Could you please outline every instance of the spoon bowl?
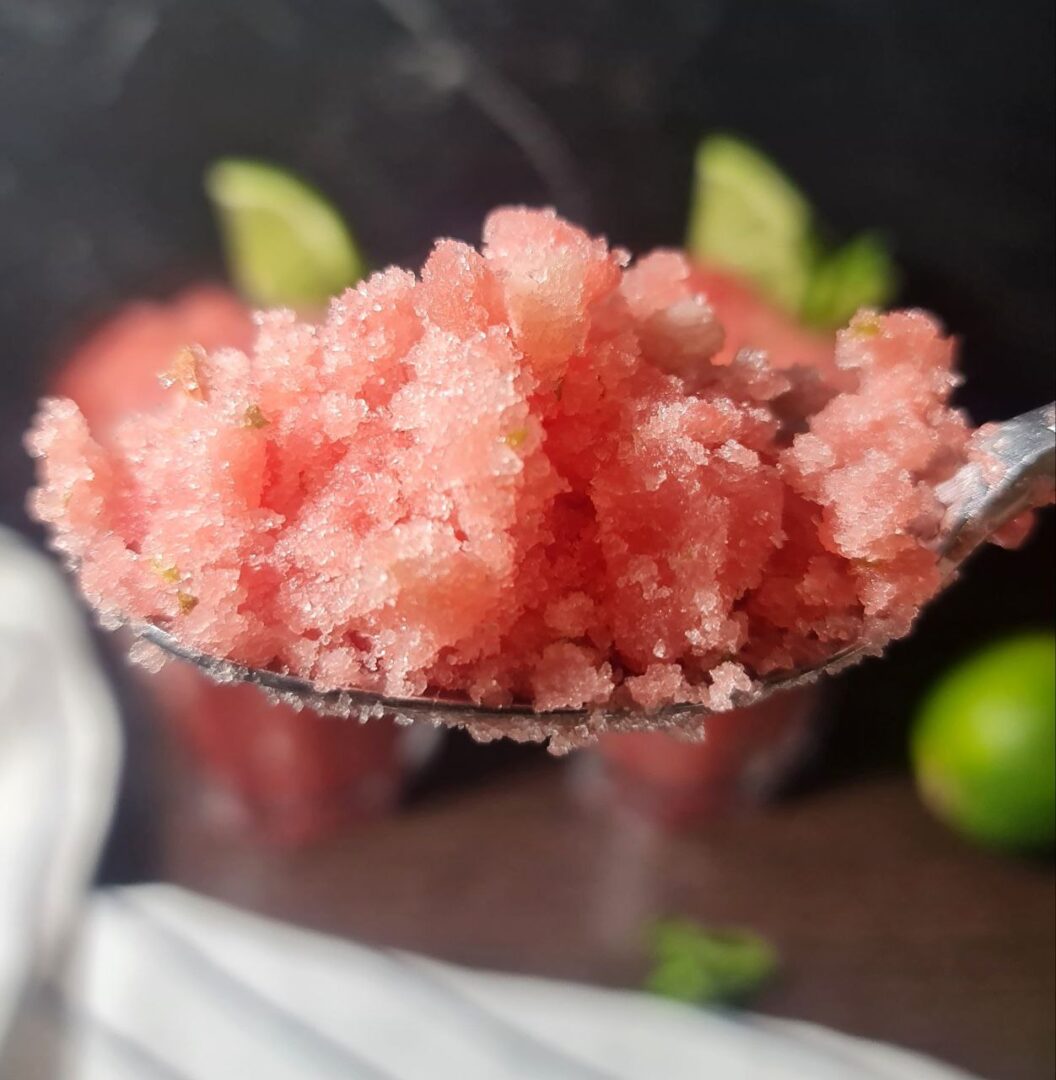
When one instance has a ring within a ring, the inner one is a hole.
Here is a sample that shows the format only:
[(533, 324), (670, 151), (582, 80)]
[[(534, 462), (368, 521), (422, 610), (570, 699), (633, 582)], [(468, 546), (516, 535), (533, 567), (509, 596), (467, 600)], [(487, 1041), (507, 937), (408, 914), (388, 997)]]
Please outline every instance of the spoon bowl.
[[(357, 689), (323, 689), (300, 677), (273, 670), (248, 667), (192, 649), (157, 624), (133, 624), (135, 636), (173, 657), (195, 664), (216, 682), (249, 682), (287, 703), (321, 712), (366, 720), (387, 715), (402, 723), (421, 721), (464, 728), (481, 741), (502, 737), (531, 742), (549, 738), (552, 749), (563, 750), (592, 740), (600, 731), (669, 730), (690, 737), (701, 735), (700, 720), (714, 710), (696, 703), (673, 703), (651, 713), (624, 708), (567, 709), (539, 712), (522, 703), (499, 707), (483, 705), (455, 696), (392, 697)], [(933, 545), (939, 556), (944, 586), (952, 582), (965, 560), (987, 539), (1024, 510), (1049, 500), (1056, 485), (1056, 404), (1049, 404), (987, 428), (972, 459), (935, 490), (947, 511)], [(851, 644), (837, 651), (822, 665), (774, 673), (758, 680), (750, 691), (733, 693), (731, 708), (748, 707), (774, 694), (835, 673), (880, 650), (865, 644)]]

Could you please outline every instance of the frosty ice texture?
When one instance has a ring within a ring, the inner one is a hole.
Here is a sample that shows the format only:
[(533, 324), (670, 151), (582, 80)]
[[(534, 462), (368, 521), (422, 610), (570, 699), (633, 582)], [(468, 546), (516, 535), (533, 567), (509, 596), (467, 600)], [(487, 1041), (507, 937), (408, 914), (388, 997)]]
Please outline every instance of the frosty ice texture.
[(105, 439), (111, 426), (130, 414), (160, 405), (166, 396), (161, 382), (144, 378), (144, 364), (156, 357), (171, 357), (191, 341), (209, 351), (225, 346), (251, 347), (254, 331), (249, 311), (237, 297), (222, 287), (207, 284), (194, 286), (165, 301), (137, 301), (123, 306), (119, 315), (107, 319), (79, 344), (67, 360), (52, 387), (57, 394), (75, 400), (90, 423), (95, 437)]
[[(942, 511), (932, 488), (964, 460), (971, 431), (951, 406), (953, 344), (924, 312), (860, 313), (835, 343), (778, 321), (670, 250), (636, 261), (548, 212), (511, 208), (488, 217), (481, 251), (453, 241), (439, 241), (419, 276), (391, 268), (337, 297), (318, 326), (282, 310), (257, 315), (257, 340), (248, 352), (182, 344), (161, 376), (168, 392), (160, 409), (122, 422), (102, 446), (72, 401), (46, 400), (28, 442), (41, 461), (33, 508), (78, 570), (83, 591), (105, 620), (150, 620), (201, 651), (310, 678), (323, 687), (360, 687), (399, 696), (456, 690), (490, 706), (529, 700), (538, 710), (617, 704), (652, 710), (678, 700), (727, 709), (754, 676), (819, 661), (851, 643), (875, 649), (904, 632), (940, 582), (936, 557), (928, 546)], [(728, 344), (715, 310), (726, 306), (736, 327)]]

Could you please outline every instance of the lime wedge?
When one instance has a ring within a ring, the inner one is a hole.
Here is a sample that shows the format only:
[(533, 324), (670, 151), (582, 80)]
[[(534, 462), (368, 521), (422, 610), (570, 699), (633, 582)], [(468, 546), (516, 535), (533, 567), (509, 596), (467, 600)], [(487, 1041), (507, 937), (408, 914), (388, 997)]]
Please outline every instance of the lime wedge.
[(807, 200), (769, 159), (749, 145), (730, 136), (718, 135), (703, 139), (697, 150), (687, 245), (694, 258), (736, 271), (752, 281), (764, 294), (788, 312), (798, 312), (807, 288), (813, 264), (812, 212)]
[(316, 189), (286, 170), (264, 162), (228, 158), (213, 163), (205, 173), (205, 187), (216, 214), (223, 239), (230, 277), (248, 302), (262, 306), (316, 307), (363, 275), (364, 264), (351, 233), (337, 211)]
[(897, 273), (888, 250), (882, 239), (873, 233), (864, 233), (830, 254), (820, 259), (809, 282), (803, 301), (801, 314), (804, 322), (823, 328), (844, 326), (861, 307), (883, 307), (891, 300), (897, 290)]

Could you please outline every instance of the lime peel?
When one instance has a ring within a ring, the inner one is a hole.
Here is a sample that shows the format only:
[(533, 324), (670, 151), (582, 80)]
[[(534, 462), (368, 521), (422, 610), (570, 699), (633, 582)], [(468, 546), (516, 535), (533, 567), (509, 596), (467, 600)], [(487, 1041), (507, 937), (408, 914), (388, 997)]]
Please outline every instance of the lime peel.
[(1036, 632), (998, 642), (966, 658), (942, 676), (922, 703), (911, 737), (911, 754), (921, 797), (935, 815), (966, 836), (991, 847), (1025, 850), (1051, 848), (1056, 840), (1056, 635)]

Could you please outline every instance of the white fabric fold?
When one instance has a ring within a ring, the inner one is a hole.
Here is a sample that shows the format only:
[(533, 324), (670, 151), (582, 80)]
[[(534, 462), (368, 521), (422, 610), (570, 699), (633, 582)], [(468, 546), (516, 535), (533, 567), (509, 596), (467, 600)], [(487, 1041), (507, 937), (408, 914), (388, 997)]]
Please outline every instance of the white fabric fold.
[(75, 957), (52, 991), (78, 1026), (64, 1078), (91, 1077), (89, 1057), (105, 1032), (109, 1054), (121, 1047), (126, 1061), (152, 1061), (155, 1073), (197, 1079), (244, 1076), (259, 1080), (358, 1078), (365, 1080), (653, 1080), (850, 1080), (964, 1080), (966, 1075), (914, 1054), (799, 1022), (700, 1010), (641, 994), (520, 976), (475, 971), (401, 952), (368, 948), (255, 916), (169, 886), (150, 885), (101, 893), (94, 901)]
[(82, 902), (112, 810), (120, 759), (120, 739), (115, 701), (97, 661), (84, 619), (58, 566), (12, 533), (0, 528), (0, 1046), (10, 1025), (21, 993), (36, 968), (50, 964)]

